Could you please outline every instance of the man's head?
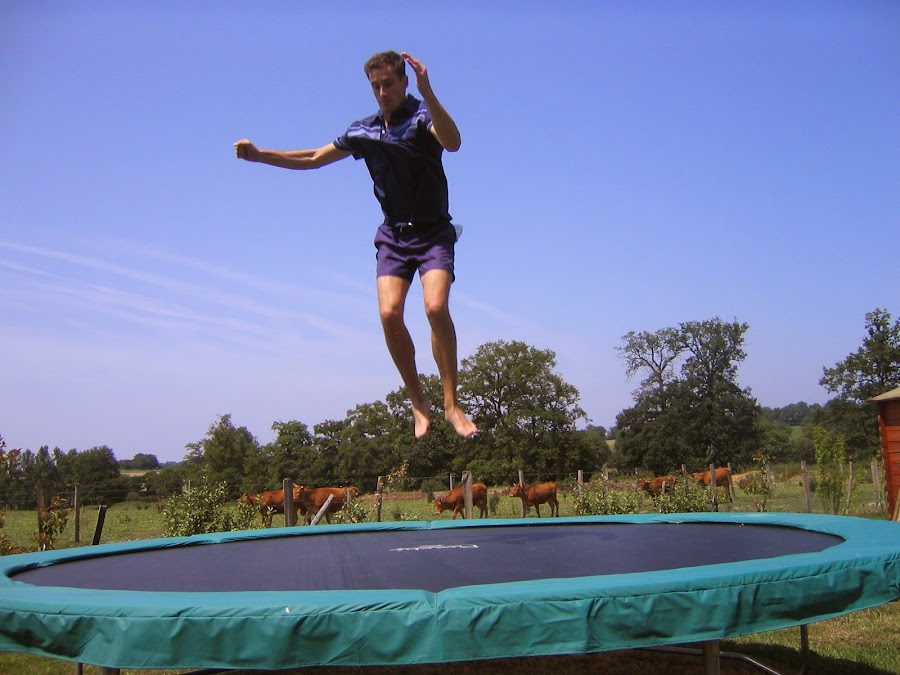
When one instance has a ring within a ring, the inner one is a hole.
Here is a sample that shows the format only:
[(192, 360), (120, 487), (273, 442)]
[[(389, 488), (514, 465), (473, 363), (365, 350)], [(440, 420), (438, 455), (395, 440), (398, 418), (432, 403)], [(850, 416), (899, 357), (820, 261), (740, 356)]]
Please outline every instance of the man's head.
[(406, 99), (406, 90), (408, 86), (408, 78), (405, 73), (405, 61), (401, 55), (393, 51), (385, 51), (374, 55), (366, 62), (364, 69), (382, 113), (390, 114), (399, 108)]

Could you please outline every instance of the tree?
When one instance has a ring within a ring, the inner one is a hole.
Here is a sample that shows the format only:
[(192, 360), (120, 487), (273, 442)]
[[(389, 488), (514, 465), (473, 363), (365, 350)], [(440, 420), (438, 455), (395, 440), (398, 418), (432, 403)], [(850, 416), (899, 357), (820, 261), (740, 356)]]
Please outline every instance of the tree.
[(159, 463), (157, 458), (154, 454), (136, 453), (131, 461), (131, 468), (135, 470), (153, 470), (159, 468)]
[(870, 398), (900, 386), (900, 320), (891, 323), (891, 314), (881, 308), (866, 314), (866, 336), (861, 347), (831, 368), (824, 368), (819, 384), (838, 396), (815, 415), (815, 422), (831, 432), (841, 435), (846, 446), (846, 452), (851, 459), (863, 459), (876, 455), (880, 449), (876, 413), (873, 404), (867, 402)]
[(626, 376), (629, 380), (638, 373), (644, 371), (646, 376), (641, 382), (640, 388), (635, 393), (636, 398), (662, 390), (676, 378), (675, 365), (684, 348), (682, 335), (674, 328), (664, 328), (652, 333), (645, 331), (638, 333), (631, 331), (622, 337), (624, 344), (616, 349), (626, 361)]
[(313, 443), (313, 437), (307, 425), (295, 420), (285, 422), (274, 422), (271, 429), (276, 432), (276, 439), (261, 450), (265, 461), (266, 471), (247, 484), (248, 488), (254, 491), (279, 488), (283, 483), (284, 478), (289, 478), (296, 484), (309, 484), (309, 468), (317, 458)]
[(192, 480), (198, 480), (204, 474), (212, 483), (225, 482), (228, 488), (229, 496), (235, 498), (243, 491), (251, 488), (255, 482), (255, 478), (264, 473), (264, 464), (259, 445), (250, 432), (244, 427), (235, 427), (232, 423), (230, 413), (219, 417), (215, 423), (209, 427), (206, 437), (202, 441), (187, 445), (189, 452), (188, 460), (193, 470), (191, 476)]
[(762, 413), (764, 417), (774, 422), (782, 423), (791, 426), (799, 426), (805, 424), (812, 416), (817, 411), (821, 409), (821, 404), (813, 404), (812, 406), (802, 401), (779, 408), (762, 407)]
[(831, 368), (823, 368), (823, 376), (818, 383), (831, 393), (835, 393), (843, 400), (861, 403), (873, 397), (900, 386), (900, 318), (891, 325), (891, 314), (882, 309), (878, 309), (866, 314), (866, 336), (861, 347)]
[(647, 373), (635, 395), (635, 406), (622, 411), (617, 418), (616, 451), (619, 460), (660, 473), (672, 471), (683, 464), (699, 468), (710, 463), (747, 462), (761, 446), (762, 437), (758, 422), (761, 410), (748, 389), (741, 389), (737, 383), (738, 364), (747, 357), (742, 345), (749, 324), (723, 321), (717, 317), (709, 320), (684, 322), (676, 328), (665, 328), (655, 332), (629, 333), (623, 337), (623, 346), (617, 349), (626, 361), (626, 372), (629, 377), (642, 372)]
[(840, 436), (849, 460), (865, 461), (878, 455), (881, 449), (876, 410), (874, 404), (836, 398), (827, 402), (825, 406), (818, 410), (812, 419), (814, 424), (820, 426), (829, 432)]
[(111, 504), (123, 501), (127, 495), (128, 483), (120, 474), (119, 467), (113, 451), (108, 446), (98, 446), (82, 452), (69, 451), (68, 457), (71, 461), (71, 477), (66, 481), (78, 485), (81, 495), (82, 503), (89, 504)]
[(587, 421), (587, 415), (579, 404), (580, 395), (577, 389), (556, 373), (556, 354), (551, 350), (541, 350), (519, 342), (496, 341), (483, 344), (473, 356), (462, 360), (459, 381), (460, 400), (468, 409), (479, 430), (477, 438), (463, 445), (469, 467), (486, 479), (498, 482), (512, 481), (518, 469), (525, 468), (543, 478), (554, 478), (580, 469), (592, 470), (599, 467), (599, 458), (592, 451), (593, 446), (575, 433), (578, 421)]

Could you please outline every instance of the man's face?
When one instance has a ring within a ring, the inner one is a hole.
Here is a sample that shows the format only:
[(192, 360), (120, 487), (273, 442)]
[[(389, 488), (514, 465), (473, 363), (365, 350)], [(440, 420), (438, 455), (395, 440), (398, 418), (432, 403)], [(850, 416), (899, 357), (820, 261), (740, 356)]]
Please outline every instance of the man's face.
[(394, 69), (390, 67), (382, 67), (369, 72), (369, 80), (380, 109), (382, 113), (390, 114), (399, 108), (405, 100), (408, 83), (408, 76), (399, 77)]

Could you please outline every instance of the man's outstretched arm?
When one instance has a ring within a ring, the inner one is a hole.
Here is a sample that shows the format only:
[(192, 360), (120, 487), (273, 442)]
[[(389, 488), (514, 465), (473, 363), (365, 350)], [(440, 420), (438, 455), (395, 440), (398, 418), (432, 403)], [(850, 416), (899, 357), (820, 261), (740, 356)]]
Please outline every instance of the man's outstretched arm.
[(295, 170), (317, 169), (350, 156), (352, 153), (338, 149), (333, 143), (314, 149), (286, 151), (268, 150), (259, 149), (253, 143), (246, 139), (242, 139), (234, 144), (236, 156), (247, 161), (262, 163), (277, 167)]

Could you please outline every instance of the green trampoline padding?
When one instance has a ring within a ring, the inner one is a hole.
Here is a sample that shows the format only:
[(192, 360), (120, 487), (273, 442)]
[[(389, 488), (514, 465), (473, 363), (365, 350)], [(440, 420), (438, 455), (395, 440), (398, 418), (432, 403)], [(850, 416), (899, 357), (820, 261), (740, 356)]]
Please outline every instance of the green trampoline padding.
[(812, 622), (887, 603), (900, 597), (900, 523), (808, 514), (701, 513), (540, 519), (413, 522), (285, 528), (122, 543), (0, 558), (0, 648), (116, 668), (285, 668), (320, 665), (389, 665), (592, 652), (716, 640)]

